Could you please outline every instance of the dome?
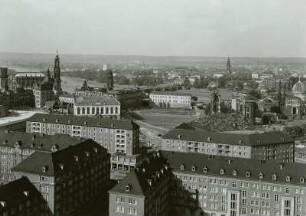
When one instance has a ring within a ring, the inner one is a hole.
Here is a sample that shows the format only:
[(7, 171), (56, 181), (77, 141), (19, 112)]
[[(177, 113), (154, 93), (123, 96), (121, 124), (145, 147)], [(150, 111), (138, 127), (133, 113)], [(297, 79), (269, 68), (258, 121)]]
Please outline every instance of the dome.
[(302, 82), (300, 80), (296, 83), (295, 83), (292, 89), (292, 92), (295, 93), (301, 93), (306, 94), (306, 85)]

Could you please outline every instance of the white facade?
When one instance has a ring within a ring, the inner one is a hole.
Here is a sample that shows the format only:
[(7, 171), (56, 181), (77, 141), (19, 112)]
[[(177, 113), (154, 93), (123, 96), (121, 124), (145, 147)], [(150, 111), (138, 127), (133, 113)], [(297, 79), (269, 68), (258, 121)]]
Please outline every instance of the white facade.
[(115, 117), (120, 118), (120, 105), (98, 105), (94, 106), (90, 105), (90, 106), (83, 105), (79, 105), (75, 104), (74, 107), (74, 115), (79, 116), (94, 116), (99, 115), (109, 117)]
[(163, 108), (186, 108), (191, 109), (191, 95), (187, 94), (181, 94), (173, 92), (151, 92), (149, 96), (151, 102), (156, 106)]

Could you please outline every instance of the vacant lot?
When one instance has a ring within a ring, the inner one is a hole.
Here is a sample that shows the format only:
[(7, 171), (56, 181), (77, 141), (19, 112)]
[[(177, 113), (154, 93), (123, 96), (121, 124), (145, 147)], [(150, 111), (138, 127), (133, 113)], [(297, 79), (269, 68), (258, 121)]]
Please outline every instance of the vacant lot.
[(167, 109), (169, 110), (157, 109), (145, 109), (147, 110), (142, 110), (136, 111), (134, 111), (144, 119), (140, 121), (142, 121), (155, 126), (168, 129), (172, 129), (178, 125), (182, 123), (192, 121), (195, 117), (195, 111), (193, 110), (188, 111), (180, 110), (173, 110)]

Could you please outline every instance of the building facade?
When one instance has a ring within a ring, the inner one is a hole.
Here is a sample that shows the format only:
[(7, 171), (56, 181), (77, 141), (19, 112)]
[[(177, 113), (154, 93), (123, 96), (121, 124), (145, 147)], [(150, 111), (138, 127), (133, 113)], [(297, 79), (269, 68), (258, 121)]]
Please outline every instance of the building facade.
[(52, 101), (50, 100), (54, 99), (53, 84), (54, 83), (42, 83), (41, 85), (37, 86), (33, 89), (33, 93), (35, 98), (35, 107), (38, 108), (43, 108), (47, 101)]
[(15, 88), (30, 89), (32, 90), (33, 88), (42, 83), (45, 78), (45, 74), (41, 72), (33, 72), (31, 73), (26, 72), (22, 73), (17, 73), (14, 77), (14, 82)]
[(272, 160), (288, 162), (294, 162), (294, 140), (285, 134), (277, 131), (263, 133), (257, 132), (246, 133), (248, 132), (237, 132), (233, 133), (229, 132), (210, 132), (199, 130), (192, 130), (174, 129), (163, 136), (161, 147), (161, 150), (177, 152), (182, 152), (199, 153), (209, 155), (244, 158), (251, 158), (261, 160)]
[(149, 94), (149, 98), (153, 106), (161, 108), (183, 108), (190, 109), (192, 108), (191, 103), (191, 96), (192, 95), (188, 94), (173, 92), (152, 92)]
[(99, 196), (103, 196), (105, 201), (102, 205), (106, 206), (107, 191), (109, 190), (110, 184), (110, 157), (106, 149), (102, 147), (97, 143), (92, 140), (84, 140), (84, 141), (64, 149), (54, 150), (50, 152), (45, 152), (37, 151), (17, 165), (12, 170), (16, 179), (26, 176), (30, 181), (40, 192), (42, 196), (47, 202), (50, 210), (54, 216), (70, 215), (81, 207), (87, 205)]
[(51, 212), (48, 207), (47, 202), (44, 200), (39, 192), (29, 180), (27, 177), (23, 177), (13, 182), (0, 186), (0, 216), (15, 216), (19, 215), (28, 216), (52, 216)]
[(166, 216), (170, 211), (170, 190), (171, 172), (168, 166), (158, 154), (154, 155), (150, 155), (147, 161), (130, 173), (113, 188), (109, 192), (109, 216), (135, 215), (142, 216), (153, 216), (157, 215), (162, 216)]
[(114, 97), (110, 95), (104, 94), (104, 95), (97, 97), (93, 97), (95, 96), (88, 97), (84, 96), (77, 98), (74, 104), (74, 115), (77, 116), (100, 116), (120, 119), (121, 111), (120, 102)]
[(2, 68), (1, 66), (0, 71), (0, 91), (3, 92), (7, 92), (8, 90), (8, 68)]
[(177, 215), (196, 215), (219, 216), (249, 216), (253, 215), (268, 216), (299, 216), (306, 215), (306, 211), (305, 206), (306, 202), (305, 195), (306, 191), (305, 174), (306, 168), (305, 164), (293, 163), (285, 163), (270, 161), (262, 162), (257, 160), (237, 158), (233, 159), (229, 159), (218, 157), (213, 158), (199, 154), (183, 153), (163, 152), (174, 175), (171, 191), (171, 195), (172, 205), (176, 207), (177, 211)]
[(118, 120), (106, 118), (80, 117), (76, 116), (58, 115), (35, 114), (34, 116), (27, 120), (26, 127), (26, 131), (29, 133), (35, 133), (53, 135), (62, 134), (66, 134), (73, 137), (79, 137), (92, 139), (107, 149), (112, 156), (111, 161), (113, 170), (117, 170), (130, 171), (136, 166), (139, 161), (140, 154), (139, 145), (139, 126), (133, 122), (128, 120)]

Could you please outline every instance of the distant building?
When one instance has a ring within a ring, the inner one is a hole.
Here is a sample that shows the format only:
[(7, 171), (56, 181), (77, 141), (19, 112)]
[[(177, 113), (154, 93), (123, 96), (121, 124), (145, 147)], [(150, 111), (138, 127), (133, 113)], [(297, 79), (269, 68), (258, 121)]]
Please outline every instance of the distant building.
[(106, 75), (107, 90), (110, 91), (112, 91), (114, 88), (114, 82), (113, 71), (111, 70), (107, 70)]
[(0, 215), (3, 216), (17, 215), (40, 216), (51, 216), (52, 214), (48, 207), (47, 203), (43, 198), (40, 193), (34, 185), (30, 182), (28, 178), (23, 177), (13, 182), (0, 186)]
[(293, 95), (300, 98), (304, 103), (306, 100), (306, 87), (305, 83), (303, 83), (299, 78), (299, 81), (293, 85), (292, 92)]
[(120, 119), (120, 115), (121, 111), (120, 106), (120, 102), (113, 96), (105, 94), (105, 95), (97, 97), (85, 97), (85, 96), (77, 98), (74, 104), (74, 115), (77, 116), (100, 116)]
[(115, 170), (129, 171), (134, 169), (139, 162), (140, 158), (139, 139), (139, 126), (132, 121), (128, 120), (119, 120), (104, 118), (85, 117), (61, 115), (34, 114), (34, 116), (27, 120), (26, 127), (26, 131), (29, 133), (35, 133), (53, 135), (62, 134), (66, 134), (73, 137), (80, 137), (92, 139), (107, 149), (112, 156), (111, 159), (112, 169)]
[(8, 68), (0, 68), (0, 91), (3, 92), (7, 92), (8, 90)]
[(30, 73), (26, 72), (21, 72), (23, 73), (17, 73), (14, 77), (15, 88), (30, 89), (32, 90), (35, 87), (41, 83), (42, 83), (45, 78), (45, 74), (41, 72), (34, 72)]
[(179, 108), (190, 109), (192, 108), (191, 103), (191, 94), (186, 93), (170, 92), (159, 92), (155, 91), (157, 92), (152, 92), (149, 94), (149, 98), (153, 106), (161, 108)]
[(177, 152), (185, 152), (198, 153), (210, 155), (256, 159), (261, 160), (272, 160), (288, 162), (294, 162), (294, 140), (282, 132), (277, 131), (271, 132), (250, 132), (252, 133), (244, 132), (210, 132), (199, 130), (191, 130), (173, 129), (162, 137), (163, 138), (161, 146), (161, 150)]
[(121, 110), (127, 110), (133, 108), (137, 108), (142, 107), (144, 106), (143, 101), (146, 97), (144, 91), (145, 90), (137, 89), (127, 89), (123, 90), (118, 90), (110, 91), (109, 94), (112, 95), (120, 102), (121, 106)]
[(59, 101), (64, 104), (68, 104), (73, 105), (75, 102), (75, 96), (72, 94), (61, 94), (59, 97)]
[(88, 97), (96, 97), (105, 95), (107, 93), (107, 89), (103, 87), (103, 88), (94, 87), (88, 86), (88, 85), (86, 80), (84, 80), (82, 87), (78, 88), (76, 88), (74, 93), (75, 95), (75, 97), (79, 97), (83, 96)]
[(153, 155), (152, 155), (140, 166), (130, 173), (117, 185), (109, 191), (109, 216), (126, 215), (136, 215), (140, 216), (151, 215), (165, 216), (169, 215), (171, 204), (170, 196), (171, 176), (171, 172), (168, 166), (158, 153)]
[(302, 116), (306, 113), (305, 110), (306, 108), (303, 102), (300, 97), (289, 95), (290, 96), (286, 96), (284, 108), (284, 114), (291, 120), (297, 119), (301, 119)]
[(44, 81), (42, 84), (38, 84), (38, 86), (34, 87), (33, 92), (35, 99), (35, 107), (38, 108), (43, 108), (48, 100), (49, 101), (50, 101), (54, 99), (53, 84), (53, 82), (49, 81), (48, 80), (47, 82), (48, 78), (45, 83)]
[(231, 159), (220, 157), (212, 157), (202, 154), (184, 153), (162, 152), (162, 155), (167, 158), (167, 162), (174, 175), (171, 190), (171, 198), (173, 205), (176, 209), (176, 213), (171, 215), (214, 215), (218, 216), (249, 215), (272, 215), (287, 216), (306, 215), (306, 211), (304, 207), (306, 203), (305, 197), (306, 189), (305, 175), (306, 171), (306, 165), (301, 163), (286, 163), (271, 161), (262, 162), (257, 160), (237, 158)]
[(62, 93), (61, 80), (61, 74), (60, 63), (60, 59), (58, 53), (58, 51), (54, 61), (54, 77), (53, 75), (54, 81), (54, 85), (53, 87), (54, 93), (57, 97)]
[(231, 63), (230, 58), (228, 57), (226, 65), (226, 70), (228, 74), (232, 74)]
[(100, 204), (106, 206), (107, 195), (110, 185), (110, 158), (106, 150), (97, 143), (89, 139), (80, 141), (76, 144), (63, 149), (55, 149), (61, 144), (51, 143), (56, 146), (50, 151), (37, 151), (16, 165), (12, 170), (16, 179), (26, 176), (30, 181), (40, 192), (43, 198), (47, 201), (49, 208), (53, 215), (69, 215), (84, 205), (88, 205), (99, 196), (104, 197), (105, 202)]

